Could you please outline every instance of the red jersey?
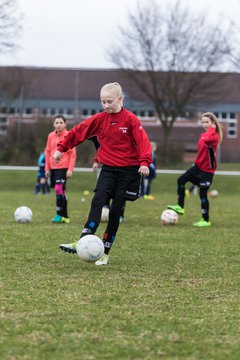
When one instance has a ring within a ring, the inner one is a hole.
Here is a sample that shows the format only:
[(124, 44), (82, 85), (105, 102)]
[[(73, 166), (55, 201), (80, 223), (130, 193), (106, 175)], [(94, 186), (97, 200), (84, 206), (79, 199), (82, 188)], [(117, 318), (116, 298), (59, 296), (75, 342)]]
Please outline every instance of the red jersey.
[(124, 108), (119, 112), (110, 114), (105, 111), (98, 114), (94, 115), (81, 123), (70, 130), (65, 138), (57, 144), (57, 150), (64, 152), (76, 146), (86, 140), (96, 135), (100, 146), (97, 154), (99, 162), (105, 165), (122, 167), (127, 166), (148, 166), (152, 161), (152, 151), (149, 139), (138, 118), (132, 113)]
[(219, 136), (214, 128), (208, 128), (205, 132), (201, 134), (199, 139), (198, 146), (198, 152), (197, 156), (195, 160), (195, 165), (200, 169), (203, 171), (207, 172), (214, 173), (217, 167), (216, 154), (217, 147), (219, 142)]

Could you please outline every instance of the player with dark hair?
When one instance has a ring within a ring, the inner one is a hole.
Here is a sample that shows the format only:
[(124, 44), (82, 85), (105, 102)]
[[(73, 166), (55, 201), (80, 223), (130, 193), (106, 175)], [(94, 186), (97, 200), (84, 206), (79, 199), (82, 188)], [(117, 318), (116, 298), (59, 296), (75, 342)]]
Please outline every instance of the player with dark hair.
[(66, 129), (66, 118), (62, 115), (55, 115), (53, 123), (54, 130), (48, 136), (47, 143), (45, 151), (46, 155), (46, 159), (45, 170), (46, 177), (50, 177), (51, 187), (55, 189), (56, 199), (56, 214), (51, 221), (55, 223), (69, 223), (70, 221), (68, 214), (67, 204), (66, 187), (67, 178), (72, 177), (72, 173), (74, 169), (76, 158), (76, 149), (70, 149), (64, 153), (60, 161), (56, 163), (53, 158), (53, 154), (55, 153), (57, 147), (57, 143), (64, 139), (64, 137), (69, 133)]

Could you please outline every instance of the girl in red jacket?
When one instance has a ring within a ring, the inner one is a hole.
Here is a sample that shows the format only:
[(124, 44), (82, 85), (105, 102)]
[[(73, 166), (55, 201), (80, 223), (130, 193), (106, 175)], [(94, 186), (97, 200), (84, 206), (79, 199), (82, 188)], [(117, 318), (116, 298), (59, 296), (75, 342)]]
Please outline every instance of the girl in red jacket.
[[(96, 135), (100, 145), (98, 152), (98, 161), (103, 165), (97, 182), (88, 219), (81, 233), (81, 237), (87, 234), (94, 234), (98, 227), (101, 217), (102, 208), (110, 198), (113, 198), (109, 214), (109, 220), (103, 238), (105, 252), (102, 258), (97, 261), (95, 265), (107, 265), (109, 260), (109, 252), (115, 239), (119, 224), (120, 215), (126, 200), (134, 201), (141, 196), (139, 194), (141, 175), (149, 175), (149, 165), (152, 161), (152, 152), (150, 143), (148, 137), (139, 120), (134, 114), (123, 108), (123, 95), (121, 86), (115, 82), (104, 85), (100, 92), (101, 103), (104, 111), (92, 116), (73, 128), (62, 141), (58, 143), (57, 151), (53, 155), (55, 161), (59, 161), (63, 153), (76, 146), (85, 140), (90, 138)], [(70, 244), (61, 244), (60, 248), (65, 251), (71, 253), (76, 253), (76, 246), (77, 242)]]
[(67, 178), (71, 177), (74, 169), (76, 158), (76, 149), (72, 149), (64, 153), (60, 161), (56, 163), (53, 158), (53, 155), (56, 150), (58, 142), (64, 139), (64, 137), (69, 133), (66, 129), (66, 118), (62, 115), (58, 115), (54, 117), (54, 131), (48, 135), (47, 143), (45, 152), (46, 156), (45, 173), (46, 177), (50, 177), (51, 183), (51, 187), (55, 189), (56, 199), (56, 214), (51, 221), (55, 223), (69, 223), (70, 221), (68, 214), (67, 206), (66, 187)]
[(200, 135), (198, 146), (198, 153), (194, 165), (181, 176), (177, 179), (178, 205), (168, 205), (167, 207), (182, 215), (184, 214), (185, 183), (189, 181), (193, 184), (199, 186), (199, 194), (201, 202), (202, 218), (197, 222), (192, 225), (202, 227), (212, 226), (209, 220), (209, 203), (207, 193), (212, 182), (217, 165), (216, 158), (216, 151), (222, 139), (222, 130), (217, 118), (213, 113), (207, 112), (203, 114), (202, 113), (201, 122), (205, 132)]

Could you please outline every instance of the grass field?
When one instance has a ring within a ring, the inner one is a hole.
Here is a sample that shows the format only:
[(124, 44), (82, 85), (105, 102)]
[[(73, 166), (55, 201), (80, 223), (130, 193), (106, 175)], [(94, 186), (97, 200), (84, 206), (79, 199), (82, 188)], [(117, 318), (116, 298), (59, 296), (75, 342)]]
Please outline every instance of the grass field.
[[(111, 253), (109, 266), (97, 268), (94, 264), (83, 263), (77, 256), (62, 253), (57, 246), (63, 242), (71, 242), (77, 239), (88, 214), (92, 193), (82, 201), (84, 190), (93, 190), (96, 177), (90, 173), (75, 173), (68, 186), (69, 209), (71, 224), (51, 224), (50, 219), (54, 215), (55, 195), (37, 196), (33, 194), (36, 171), (0, 171), (1, 200), (0, 205), (1, 277), (0, 360), (49, 360), (62, 359), (71, 360), (144, 359), (148, 360), (161, 359), (240, 359), (240, 299), (239, 294), (240, 272), (239, 249), (239, 188), (240, 178), (236, 176), (216, 176), (212, 187), (219, 191), (220, 197), (210, 200), (212, 228), (196, 229), (191, 224), (200, 219), (199, 198), (192, 196), (186, 200), (186, 213), (176, 226), (169, 227), (161, 225), (160, 216), (167, 204), (176, 202), (176, 175), (158, 175), (153, 184), (153, 193), (156, 197), (155, 202), (141, 199), (134, 203), (127, 203), (126, 221), (120, 225), (118, 236)], [(27, 205), (33, 210), (33, 218), (31, 224), (17, 224), (13, 219), (14, 210), (21, 205)], [(101, 223), (97, 235), (101, 236), (105, 227)]]

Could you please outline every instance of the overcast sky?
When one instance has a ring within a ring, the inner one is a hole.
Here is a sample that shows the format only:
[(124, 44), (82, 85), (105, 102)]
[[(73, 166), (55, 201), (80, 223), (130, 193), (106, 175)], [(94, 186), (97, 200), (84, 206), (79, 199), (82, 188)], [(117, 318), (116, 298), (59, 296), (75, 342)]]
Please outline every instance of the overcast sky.
[[(19, 50), (15, 55), (7, 56), (1, 55), (0, 61), (0, 65), (15, 65), (38, 66), (82, 68), (113, 68), (114, 66), (106, 57), (106, 50), (114, 41), (114, 33), (116, 33), (118, 25), (125, 21), (127, 12), (127, 8), (133, 9), (137, 0), (18, 0), (20, 10), (23, 14), (23, 28), (22, 35), (18, 42), (20, 46)], [(232, 18), (239, 22), (240, 12), (240, 0), (183, 0), (195, 11), (209, 13), (215, 20), (220, 15)], [(156, 0), (158, 4), (166, 3), (170, 3), (174, 0)]]

